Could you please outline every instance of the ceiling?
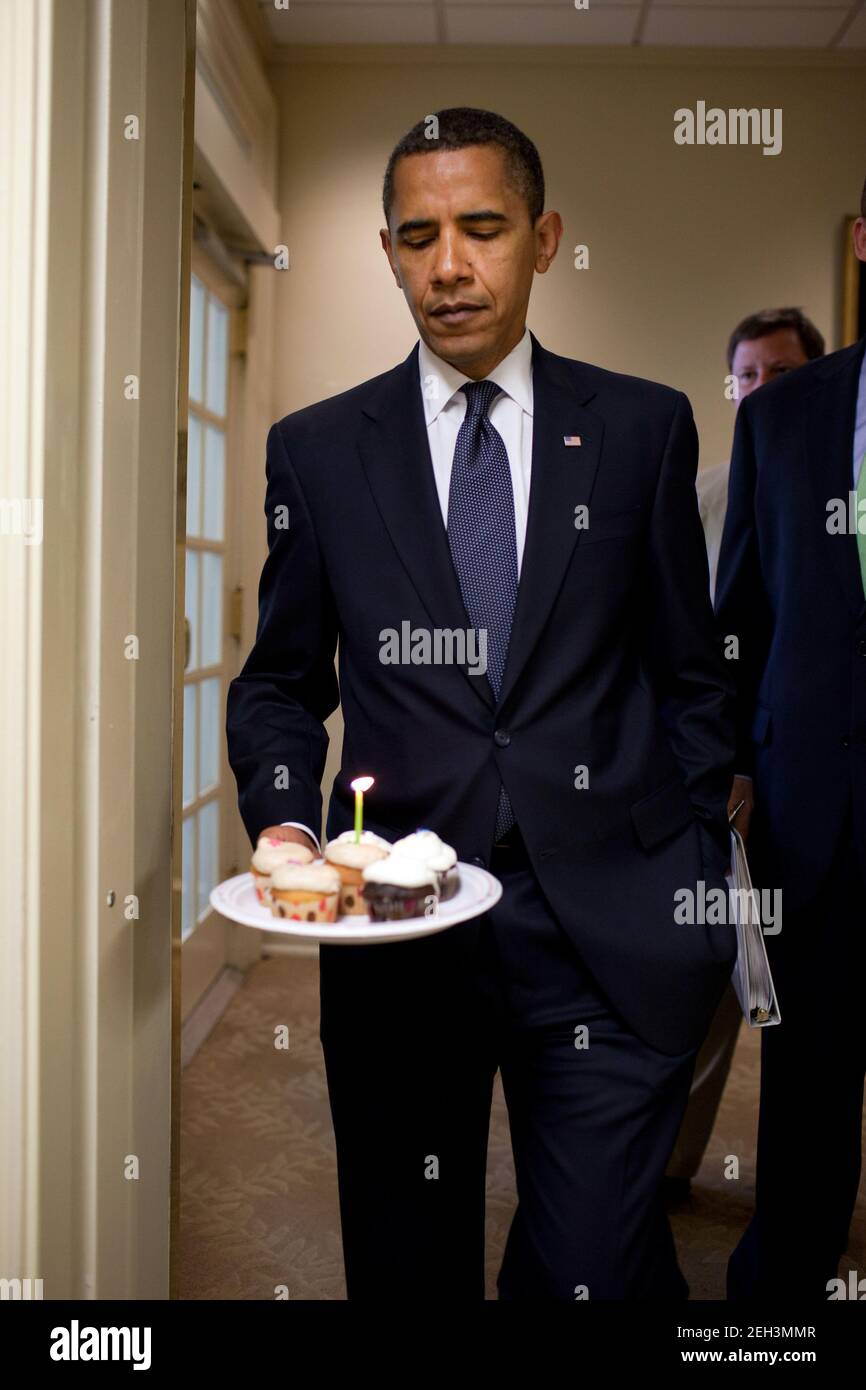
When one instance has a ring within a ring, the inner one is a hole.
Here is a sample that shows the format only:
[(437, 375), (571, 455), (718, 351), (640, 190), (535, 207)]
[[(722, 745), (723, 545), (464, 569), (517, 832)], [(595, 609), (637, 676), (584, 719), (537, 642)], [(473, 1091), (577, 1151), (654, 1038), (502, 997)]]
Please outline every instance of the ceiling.
[(866, 49), (866, 0), (703, 0), (589, 0), (586, 9), (575, 9), (575, 0), (287, 0), (289, 8), (276, 8), (274, 0), (258, 0), (260, 15), (276, 46), (335, 44), (543, 45), (558, 46), (657, 46), (831, 49)]

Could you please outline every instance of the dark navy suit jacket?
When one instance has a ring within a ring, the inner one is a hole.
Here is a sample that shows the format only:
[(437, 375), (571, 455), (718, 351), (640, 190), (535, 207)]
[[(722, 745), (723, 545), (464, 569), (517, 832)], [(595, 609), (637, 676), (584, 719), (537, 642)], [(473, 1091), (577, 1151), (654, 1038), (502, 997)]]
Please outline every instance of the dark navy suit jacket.
[(866, 861), (866, 608), (855, 534), (828, 531), (828, 501), (847, 501), (853, 488), (852, 465), (858, 379), (866, 341), (798, 367), (745, 399), (738, 411), (715, 603), (721, 632), (739, 639), (739, 657), (730, 663), (738, 686), (738, 770), (754, 774), (756, 806), (749, 846), (754, 876), (783, 891), (783, 909), (798, 910), (819, 892), (851, 816), (862, 863)]
[[(491, 853), (500, 778), (504, 781), (542, 891), (615, 1007), (640, 1035), (664, 1052), (681, 1053), (699, 1045), (736, 958), (733, 926), (676, 924), (674, 894), (701, 879), (718, 888), (729, 857), (726, 806), (733, 769), (732, 679), (719, 651), (708, 592), (707, 562), (694, 485), (698, 442), (688, 400), (676, 390), (564, 358), (545, 350), (533, 336), (533, 451), (527, 534), (508, 658), (498, 705), (486, 678), (461, 665), (388, 665), (379, 660), (383, 629), (468, 629), (436, 491), (418, 376), (417, 347), (392, 371), (278, 421), (268, 434), (266, 510), (269, 550), (260, 581), (257, 642), (229, 691), (226, 731), (242, 816), (252, 842), (266, 825), (294, 819), (319, 830), (327, 737), (322, 725), (341, 699), (345, 728), (341, 768), (333, 786), (327, 830), (330, 837), (352, 825), (351, 778), (369, 772), (377, 779), (365, 805), (365, 825), (391, 839), (428, 825), (454, 845), (463, 861), (487, 862)], [(588, 767), (589, 788), (575, 789), (576, 768)], [(279, 765), (289, 768), (288, 789), (274, 786)], [(588, 506), (589, 528), (575, 527), (581, 506)], [(339, 638), (339, 690), (332, 662)]]

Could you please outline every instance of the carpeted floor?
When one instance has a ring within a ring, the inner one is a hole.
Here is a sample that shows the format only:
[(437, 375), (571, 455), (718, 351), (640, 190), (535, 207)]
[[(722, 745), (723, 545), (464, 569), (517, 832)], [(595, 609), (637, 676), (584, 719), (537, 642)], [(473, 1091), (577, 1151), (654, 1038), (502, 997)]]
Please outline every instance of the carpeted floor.
[[(318, 963), (310, 958), (276, 957), (263, 959), (251, 971), (218, 1024), (182, 1074), (180, 1249), (178, 1253), (179, 1297), (186, 1299), (274, 1299), (276, 1286), (285, 1286), (292, 1300), (344, 1300), (335, 1157), (318, 1027)], [(754, 1191), (754, 1159), (759, 1067), (758, 1032), (743, 1027), (714, 1133), (689, 1202), (671, 1217), (682, 1266), (695, 1300), (723, 1299), (726, 1260), (748, 1219)], [(487, 1189), (487, 1296), (496, 1298), (495, 1279), (515, 1201), (506, 1109), (497, 1077), (490, 1137)], [(849, 1253), (841, 1272), (856, 1266), (866, 1273), (866, 1184), (862, 1182)], [(724, 1156), (741, 1155), (740, 1177), (735, 1183), (723, 1177)], [(288, 1049), (274, 1047), (280, 1026), (288, 1028)]]

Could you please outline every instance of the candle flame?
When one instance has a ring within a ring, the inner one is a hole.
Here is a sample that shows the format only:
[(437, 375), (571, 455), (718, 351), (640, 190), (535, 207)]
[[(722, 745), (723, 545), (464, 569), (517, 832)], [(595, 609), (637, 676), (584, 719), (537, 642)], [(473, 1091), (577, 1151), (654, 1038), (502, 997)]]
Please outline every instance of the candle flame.
[(354, 779), (349, 786), (356, 792), (366, 792), (373, 784), (375, 779), (371, 776), (365, 776)]

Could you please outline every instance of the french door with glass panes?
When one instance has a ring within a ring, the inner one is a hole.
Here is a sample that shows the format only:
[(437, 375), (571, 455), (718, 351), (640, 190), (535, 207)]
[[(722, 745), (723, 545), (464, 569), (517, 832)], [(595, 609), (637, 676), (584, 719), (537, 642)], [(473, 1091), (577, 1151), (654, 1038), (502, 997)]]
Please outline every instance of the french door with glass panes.
[(209, 907), (209, 891), (228, 874), (226, 827), (232, 803), (224, 735), (227, 671), (226, 597), (232, 585), (235, 551), (228, 531), (233, 425), (232, 401), (239, 397), (230, 348), (232, 308), (216, 274), (209, 275), (206, 261), (194, 258), (191, 290), (186, 512), (182, 866), (182, 1018), (186, 1018), (228, 961), (231, 926)]

